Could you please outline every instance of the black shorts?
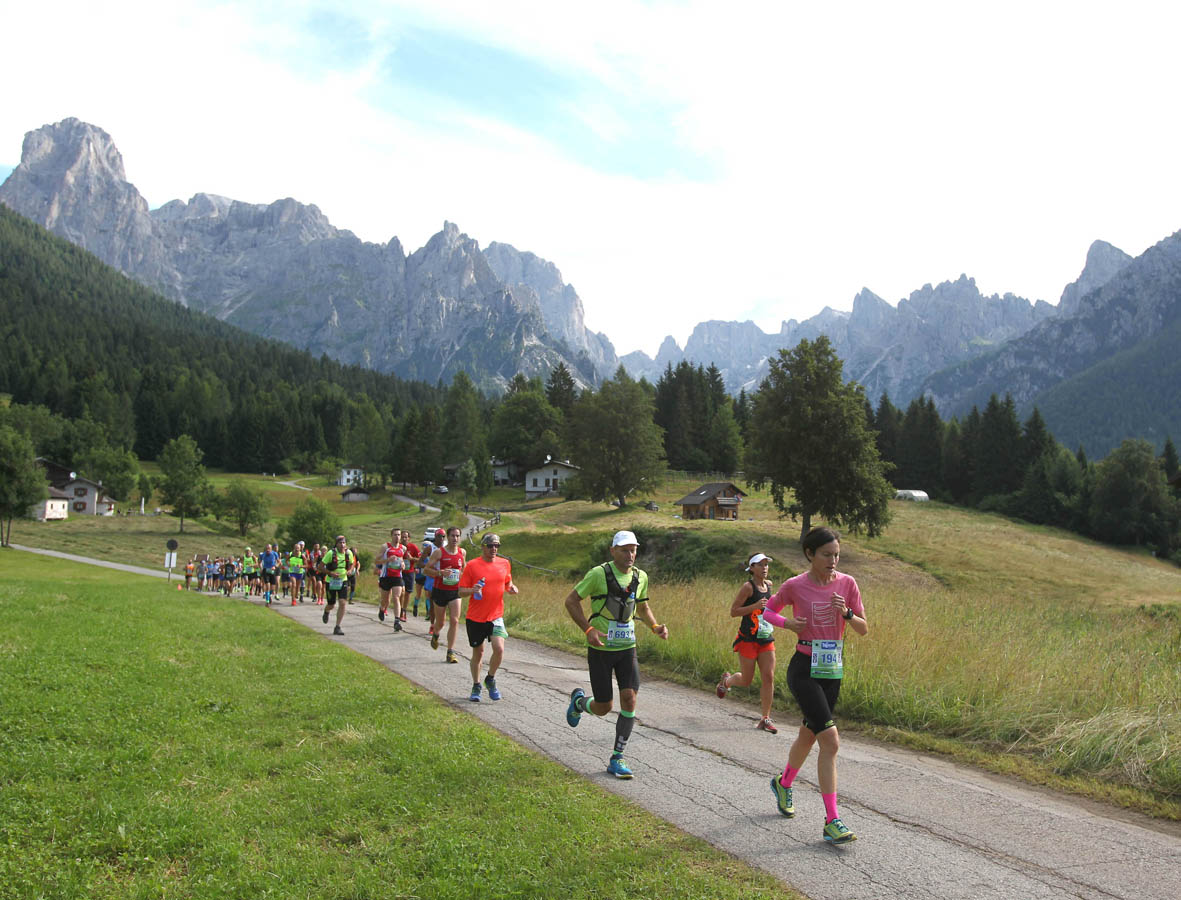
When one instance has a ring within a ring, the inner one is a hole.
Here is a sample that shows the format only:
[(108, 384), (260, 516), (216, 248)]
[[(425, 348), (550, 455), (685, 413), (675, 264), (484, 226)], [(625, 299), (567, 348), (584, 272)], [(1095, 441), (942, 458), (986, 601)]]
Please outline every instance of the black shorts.
[(263, 576), (264, 582), (270, 585), (273, 585), (277, 583), (277, 576), (275, 572), (264, 572)]
[[(469, 645), (474, 648), (485, 642), (490, 642), (496, 629), (496, 621), (480, 621), (465, 619), (467, 633)], [(506, 637), (502, 626), (500, 637)]]
[(329, 589), (326, 593), (326, 606), (333, 606), (338, 599), (342, 601), (347, 601), (348, 597), (348, 588), (347, 584), (341, 588), (336, 590)]
[(414, 576), (414, 580), (416, 584), (421, 585), (425, 583), (426, 577), (422, 572), (417, 572)]
[(402, 576), (404, 590), (408, 592), (412, 590), (414, 585), (414, 575), (412, 570), (405, 570)]
[(400, 589), (403, 585), (402, 577), (392, 575), (380, 577), (378, 583), (380, 591), (388, 591), (396, 587)]
[(588, 646), (587, 651), (589, 672), (593, 699), (600, 703), (610, 703), (613, 699), (613, 676), (620, 690), (630, 689), (638, 691), (640, 684), (638, 660), (635, 648), (610, 651)]
[(441, 608), (458, 599), (459, 595), (457, 589), (453, 589), (433, 588), (431, 594), (431, 600), (432, 604)]
[(800, 706), (804, 717), (804, 725), (816, 734), (835, 726), (833, 712), (839, 696), (841, 685), (841, 679), (816, 679), (811, 676), (811, 657), (797, 649), (789, 663), (786, 678), (789, 690)]

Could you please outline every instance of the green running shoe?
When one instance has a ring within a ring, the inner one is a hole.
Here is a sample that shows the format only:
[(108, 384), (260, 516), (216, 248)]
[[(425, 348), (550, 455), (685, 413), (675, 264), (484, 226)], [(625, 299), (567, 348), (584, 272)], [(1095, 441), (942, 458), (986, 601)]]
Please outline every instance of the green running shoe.
[(834, 844), (845, 844), (856, 840), (856, 835), (847, 828), (839, 818), (836, 818), (825, 824), (823, 831), (823, 837), (825, 841)]
[(794, 817), (795, 813), (793, 801), (793, 792), (791, 787), (785, 787), (780, 784), (780, 776), (773, 776), (771, 780), (771, 786), (776, 798), (779, 812), (784, 816), (789, 818)]

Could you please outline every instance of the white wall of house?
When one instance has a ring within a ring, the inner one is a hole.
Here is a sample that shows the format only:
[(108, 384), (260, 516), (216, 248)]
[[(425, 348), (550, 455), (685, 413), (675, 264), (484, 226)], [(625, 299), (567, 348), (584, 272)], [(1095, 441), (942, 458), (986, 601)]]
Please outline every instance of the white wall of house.
[(338, 486), (348, 486), (361, 481), (364, 475), (364, 469), (361, 467), (341, 467), (338, 479)]
[(95, 515), (100, 513), (98, 506), (101, 486), (86, 479), (79, 478), (64, 485), (61, 489), (68, 496), (69, 510), (70, 514), (81, 515)]
[(51, 497), (39, 504), (34, 505), (29, 512), (29, 516), (39, 521), (62, 520), (68, 519), (69, 499)]
[(549, 493), (555, 493), (560, 492), (562, 484), (570, 478), (577, 474), (579, 467), (564, 462), (550, 461), (541, 466), (527, 472), (525, 478), (525, 493), (527, 499)]

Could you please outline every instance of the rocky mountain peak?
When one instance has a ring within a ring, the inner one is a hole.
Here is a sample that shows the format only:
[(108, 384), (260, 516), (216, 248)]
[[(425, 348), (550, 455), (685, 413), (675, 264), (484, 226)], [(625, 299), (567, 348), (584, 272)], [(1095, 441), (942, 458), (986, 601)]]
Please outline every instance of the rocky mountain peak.
[(120, 182), (126, 181), (123, 161), (109, 134), (100, 128), (71, 117), (26, 134), (22, 150), (22, 164), (26, 169), (40, 173), (58, 173), (67, 178), (76, 179), (82, 176)]
[(1108, 283), (1134, 259), (1118, 248), (1105, 241), (1096, 240), (1091, 245), (1087, 253), (1084, 267), (1078, 279), (1065, 287), (1058, 305), (1058, 316), (1071, 316), (1079, 312), (1081, 302), (1084, 297)]

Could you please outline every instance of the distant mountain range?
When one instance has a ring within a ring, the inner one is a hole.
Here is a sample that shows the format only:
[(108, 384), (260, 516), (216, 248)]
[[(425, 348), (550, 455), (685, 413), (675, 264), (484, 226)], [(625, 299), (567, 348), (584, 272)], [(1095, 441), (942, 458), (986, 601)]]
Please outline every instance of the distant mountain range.
[(845, 377), (859, 381), (874, 404), (883, 392), (903, 408), (914, 396), (930, 393), (944, 417), (962, 414), (994, 393), (1012, 392), (1023, 412), (1036, 402), (1059, 440), (1101, 454), (1129, 434), (1161, 442), (1166, 433), (1181, 434), (1178, 390), (1159, 392), (1143, 414), (1126, 412), (1135, 405), (1116, 399), (1111, 411), (1088, 409), (1088, 424), (1079, 426), (1081, 398), (1092, 402), (1114, 378), (1132, 378), (1131, 390), (1173, 370), (1160, 344), (1178, 319), (1174, 236), (1134, 260), (1101, 240), (1091, 246), (1080, 279), (1065, 288), (1058, 307), (1009, 295), (983, 297), (970, 277), (923, 287), (893, 306), (867, 289), (859, 292), (849, 313), (826, 309), (804, 322), (785, 321), (777, 333), (767, 334), (751, 322), (710, 321), (696, 325), (683, 350), (669, 336), (653, 359), (639, 352), (618, 357), (609, 339), (585, 327), (583, 301), (554, 264), (504, 243), (481, 246), (449, 222), (421, 248), (407, 255), (397, 238), (375, 245), (331, 225), (317, 208), (288, 198), (260, 206), (205, 193), (152, 210), (127, 178), (115, 143), (103, 130), (74, 118), (27, 133), (20, 163), (0, 187), (0, 201), (174, 300), (266, 337), (278, 338), (303, 349), (412, 379), (446, 381), (461, 368), (489, 389), (519, 373), (545, 375), (561, 360), (583, 385), (595, 385), (622, 363), (633, 376), (657, 380), (666, 367), (683, 361), (718, 366), (729, 391), (754, 390), (767, 370), (767, 357), (806, 338), (827, 334), (845, 365)]

